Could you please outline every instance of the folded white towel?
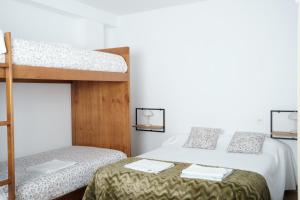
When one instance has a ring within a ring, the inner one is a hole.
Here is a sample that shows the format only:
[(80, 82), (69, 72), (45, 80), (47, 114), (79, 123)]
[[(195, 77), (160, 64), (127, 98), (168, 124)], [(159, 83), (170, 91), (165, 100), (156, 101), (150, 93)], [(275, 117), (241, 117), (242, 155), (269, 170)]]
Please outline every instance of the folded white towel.
[(194, 164), (192, 164), (192, 165), (182, 171), (181, 176), (181, 177), (188, 178), (203, 179), (217, 181), (221, 181), (225, 178), (232, 173), (233, 170), (231, 169), (222, 168), (212, 167), (206, 167)]
[(3, 54), (7, 52), (6, 45), (5, 44), (4, 35), (3, 31), (0, 30), (0, 54)]
[(212, 181), (223, 181), (228, 175), (223, 177), (223, 178), (208, 177), (204, 176), (191, 175), (185, 174), (182, 173), (180, 177), (184, 178), (193, 179), (200, 179)]
[(54, 160), (49, 161), (44, 163), (33, 166), (27, 168), (27, 171), (34, 172), (49, 174), (55, 172), (72, 166), (76, 164), (78, 162), (68, 161), (63, 161), (54, 159)]
[(160, 172), (170, 168), (174, 166), (174, 164), (173, 163), (158, 161), (149, 160), (145, 159), (141, 159), (143, 160), (136, 161), (125, 165), (124, 167), (127, 168), (139, 171), (151, 173), (156, 173), (154, 174), (160, 173)]

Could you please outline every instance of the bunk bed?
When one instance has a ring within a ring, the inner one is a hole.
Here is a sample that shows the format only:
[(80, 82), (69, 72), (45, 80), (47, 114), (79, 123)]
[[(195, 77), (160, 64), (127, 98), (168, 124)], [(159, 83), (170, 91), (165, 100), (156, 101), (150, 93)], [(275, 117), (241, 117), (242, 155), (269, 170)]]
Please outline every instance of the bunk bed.
[[(35, 51), (30, 48), (19, 52), (19, 58), (17, 54), (17, 40), (11, 40), (11, 33), (4, 33), (6, 53), (0, 57), (0, 80), (6, 82), (6, 97), (7, 119), (4, 121), (0, 121), (0, 126), (7, 126), (8, 157), (7, 164), (8, 174), (6, 179), (0, 181), (0, 186), (8, 186), (8, 198), (12, 200), (16, 197), (14, 137), (13, 99), (12, 90), (13, 82), (66, 83), (71, 83), (72, 131), (72, 146), (78, 146), (99, 147), (103, 149), (111, 149), (123, 152), (130, 157), (131, 149), (130, 126), (130, 87), (129, 48), (126, 47), (96, 50), (98, 52), (75, 51), (67, 58), (63, 56), (59, 59), (68, 60), (73, 64), (69, 68), (66, 62), (60, 66), (51, 65), (61, 54), (57, 49), (63, 49), (66, 54), (73, 49), (69, 47), (52, 44), (52, 48), (58, 48), (54, 51), (59, 53), (56, 55), (46, 55), (46, 60), (40, 57), (46, 44), (35, 44), (40, 48)], [(59, 199), (80, 199), (84, 191), (84, 186), (75, 191), (58, 198)], [(94, 66), (88, 59), (89, 57), (94, 59), (96, 64), (102, 65), (97, 63), (97, 59), (104, 58), (104, 68), (88, 68), (81, 65)], [(29, 62), (21, 63), (25, 52), (35, 54), (36, 52), (34, 65), (30, 65)], [(78, 63), (72, 62), (72, 58), (77, 59)], [(78, 58), (82, 53), (88, 56)], [(47, 64), (39, 66), (38, 63)], [(22, 50), (22, 46), (19, 46), (19, 50)], [(119, 65), (115, 69), (114, 65)], [(19, 43), (25, 42), (20, 40)]]

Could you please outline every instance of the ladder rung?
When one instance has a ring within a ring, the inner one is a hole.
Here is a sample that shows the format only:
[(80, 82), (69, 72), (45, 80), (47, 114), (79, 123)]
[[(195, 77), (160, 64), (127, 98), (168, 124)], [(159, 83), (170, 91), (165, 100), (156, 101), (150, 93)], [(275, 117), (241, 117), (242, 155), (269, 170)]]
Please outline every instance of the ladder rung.
[(9, 66), (9, 65), (2, 63), (0, 63), (0, 68), (8, 68)]
[(9, 184), (10, 182), (10, 180), (8, 179), (4, 179), (6, 180), (0, 180), (0, 186), (4, 186)]
[(0, 126), (6, 126), (10, 124), (8, 121), (0, 121)]

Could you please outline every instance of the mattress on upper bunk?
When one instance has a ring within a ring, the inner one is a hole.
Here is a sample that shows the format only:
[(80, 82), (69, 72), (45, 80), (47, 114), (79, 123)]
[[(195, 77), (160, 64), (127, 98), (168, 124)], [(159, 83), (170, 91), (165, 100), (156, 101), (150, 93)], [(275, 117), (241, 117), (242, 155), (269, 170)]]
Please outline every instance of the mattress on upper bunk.
[[(100, 167), (111, 164), (126, 158), (126, 155), (122, 152), (115, 150), (91, 147), (74, 146), (45, 152), (34, 155), (16, 159), (15, 163), (16, 167), (16, 199), (25, 200), (44, 200), (53, 199), (76, 190), (87, 185), (96, 170)], [(62, 161), (73, 161), (77, 163), (67, 168), (48, 174), (34, 172), (29, 168), (55, 159)], [(5, 179), (7, 174), (5, 162), (0, 162), (0, 178)], [(7, 186), (0, 188), (0, 199), (7, 199)]]
[[(48, 67), (69, 69), (86, 70), (93, 71), (114, 72), (118, 72), (125, 73), (127, 70), (127, 65), (123, 57), (115, 54), (106, 53), (97, 51), (78, 49), (72, 47), (66, 44), (39, 42), (20, 39), (12, 39), (13, 63), (17, 65), (33, 66), (42, 67)], [(0, 63), (5, 63), (5, 54), (0, 54)], [(2, 42), (2, 47), (6, 48)]]

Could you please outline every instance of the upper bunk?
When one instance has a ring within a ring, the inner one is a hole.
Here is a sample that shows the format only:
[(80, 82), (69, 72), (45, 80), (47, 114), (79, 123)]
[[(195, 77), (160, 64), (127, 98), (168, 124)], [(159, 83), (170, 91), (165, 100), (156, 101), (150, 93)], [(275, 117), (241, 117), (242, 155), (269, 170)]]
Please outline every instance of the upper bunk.
[[(64, 44), (28, 41), (19, 39), (11, 39), (11, 33), (7, 32), (1, 37), (0, 33), (0, 80), (4, 80), (5, 76), (5, 67), (8, 67), (9, 59), (11, 58), (13, 66), (13, 75), (14, 81), (21, 82), (62, 82), (85, 81), (102, 81), (125, 82), (129, 81), (129, 48), (127, 47), (104, 49), (93, 51), (76, 49)], [(1, 44), (3, 49), (6, 49), (6, 54), (3, 50), (1, 53)]]

